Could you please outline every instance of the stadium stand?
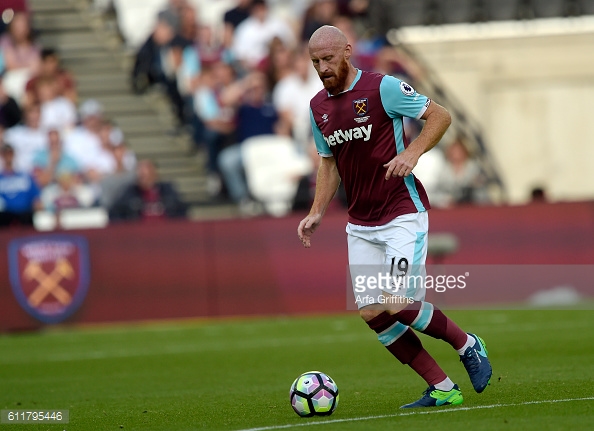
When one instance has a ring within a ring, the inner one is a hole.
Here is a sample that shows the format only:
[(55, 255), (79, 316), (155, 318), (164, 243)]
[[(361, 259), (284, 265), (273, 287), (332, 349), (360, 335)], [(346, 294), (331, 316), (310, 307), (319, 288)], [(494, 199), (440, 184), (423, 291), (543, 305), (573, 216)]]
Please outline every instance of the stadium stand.
[(191, 143), (186, 135), (176, 136), (171, 133), (175, 123), (166, 99), (157, 91), (141, 96), (133, 94), (129, 81), (129, 72), (131, 65), (131, 55), (122, 43), (117, 27), (108, 17), (94, 10), (88, 0), (34, 0), (29, 2), (33, 15), (33, 26), (39, 34), (39, 40), (43, 46), (55, 47), (58, 51), (64, 66), (75, 75), (80, 100), (97, 99), (104, 107), (106, 116), (114, 121), (122, 130), (131, 149), (140, 157), (147, 157), (158, 160), (160, 177), (175, 183), (183, 198), (190, 203), (199, 202), (204, 196), (204, 182), (198, 160), (187, 156)]
[[(29, 4), (38, 41), (44, 47), (56, 48), (64, 67), (73, 74), (77, 85), (79, 103), (88, 99), (95, 99), (103, 105), (105, 116), (121, 129), (131, 150), (140, 158), (154, 158), (158, 163), (160, 177), (174, 184), (184, 200), (195, 208), (191, 213), (199, 217), (237, 215), (231, 205), (210, 210), (212, 204), (203, 152), (194, 155), (194, 143), (186, 128), (180, 128), (170, 103), (158, 86), (144, 94), (135, 94), (130, 84), (130, 74), (136, 50), (149, 33), (157, 18), (157, 13), (167, 5), (167, 0), (29, 0)], [(594, 0), (467, 0), (423, 1), (403, 0), (399, 1), (371, 0), (367, 11), (350, 14), (356, 29), (366, 28), (366, 36), (372, 35), (373, 30), (404, 27), (571, 16), (594, 13)], [(458, 104), (432, 70), (402, 44), (401, 53), (422, 72), (415, 77), (423, 79), (415, 85), (423, 92), (434, 95), (435, 100), (448, 106), (456, 120), (455, 133), (465, 138), (490, 182), (503, 189), (480, 129), (470, 114)], [(235, 5), (233, 0), (210, 2), (203, 0), (189, 0), (189, 4), (197, 9), (200, 24), (206, 23), (221, 31), (223, 13)], [(275, 14), (285, 18), (298, 9), (305, 10), (307, 4), (288, 0), (269, 0), (268, 4)], [(363, 52), (372, 45), (365, 41), (360, 46), (363, 53), (369, 57), (374, 51)], [(289, 23), (299, 26), (300, 17), (293, 16)], [(338, 2), (340, 10), (344, 11), (344, 2)]]

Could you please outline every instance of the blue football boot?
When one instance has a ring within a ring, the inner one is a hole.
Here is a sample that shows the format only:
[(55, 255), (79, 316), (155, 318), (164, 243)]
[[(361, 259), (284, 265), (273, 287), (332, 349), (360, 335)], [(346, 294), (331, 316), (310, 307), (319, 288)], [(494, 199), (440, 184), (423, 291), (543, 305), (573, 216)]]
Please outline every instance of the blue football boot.
[(490, 384), (490, 379), (492, 375), (492, 368), (489, 360), (487, 356), (488, 353), (484, 341), (476, 335), (468, 333), (468, 335), (474, 338), (477, 342), (473, 346), (469, 347), (465, 350), (464, 354), (459, 357), (469, 375), (472, 384), (476, 392), (479, 393), (483, 392), (486, 386)]

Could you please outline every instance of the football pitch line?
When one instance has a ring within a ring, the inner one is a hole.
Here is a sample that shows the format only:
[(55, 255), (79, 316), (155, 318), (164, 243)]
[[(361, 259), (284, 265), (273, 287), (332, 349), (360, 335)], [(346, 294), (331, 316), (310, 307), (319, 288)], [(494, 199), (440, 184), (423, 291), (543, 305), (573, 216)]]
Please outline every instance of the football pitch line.
[(567, 399), (547, 400), (529, 401), (518, 403), (496, 404), (477, 406), (453, 408), (437, 410), (424, 410), (390, 414), (359, 417), (313, 422), (306, 422), (293, 424), (269, 426), (237, 430), (240, 431), (265, 431), (285, 429), (300, 427), (324, 425), (351, 422), (365, 421), (379, 419), (392, 418), (410, 416), (435, 414), (450, 413), (465, 411), (511, 407), (525, 406), (543, 404), (550, 404), (567, 402), (588, 401), (594, 400), (594, 396), (590, 397), (574, 398)]

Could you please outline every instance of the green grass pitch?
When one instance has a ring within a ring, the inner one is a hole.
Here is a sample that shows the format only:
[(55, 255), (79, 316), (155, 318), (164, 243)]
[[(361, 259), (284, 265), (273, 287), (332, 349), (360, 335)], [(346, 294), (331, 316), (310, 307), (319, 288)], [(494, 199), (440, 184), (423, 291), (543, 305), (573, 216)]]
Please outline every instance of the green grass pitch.
[[(482, 430), (540, 430), (594, 429), (594, 313), (590, 311), (454, 311), (447, 313), (466, 330), (476, 332), (485, 339), (494, 368), (492, 383), (483, 394), (475, 394), (455, 352), (443, 342), (421, 335), (425, 345), (463, 392), (466, 401), (459, 407), (446, 407), (427, 410), (398, 410), (399, 405), (418, 399), (425, 388), (424, 382), (409, 369), (392, 358), (356, 314), (304, 317), (193, 321), (62, 329), (40, 333), (0, 336), (0, 409), (69, 409), (71, 423), (64, 425), (0, 425), (0, 431), (17, 430), (215, 430), (276, 429), (349, 430), (423, 429)], [(289, 386), (299, 374), (310, 370), (321, 370), (334, 378), (340, 390), (340, 405), (331, 417), (301, 419), (291, 409), (288, 399)]]

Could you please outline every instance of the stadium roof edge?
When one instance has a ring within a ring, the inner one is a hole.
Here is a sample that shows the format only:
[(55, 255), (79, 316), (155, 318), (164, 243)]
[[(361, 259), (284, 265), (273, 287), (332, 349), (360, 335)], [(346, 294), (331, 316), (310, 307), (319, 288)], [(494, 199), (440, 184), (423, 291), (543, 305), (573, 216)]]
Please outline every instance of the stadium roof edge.
[(390, 30), (387, 36), (389, 41), (394, 44), (401, 43), (420, 43), (499, 39), (561, 35), (594, 33), (594, 15), (577, 17), (537, 19), (518, 21), (504, 21), (481, 23), (451, 24), (430, 26), (411, 26)]

